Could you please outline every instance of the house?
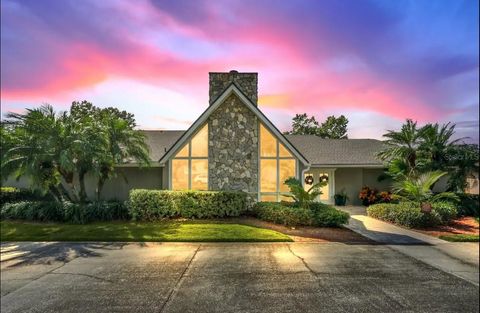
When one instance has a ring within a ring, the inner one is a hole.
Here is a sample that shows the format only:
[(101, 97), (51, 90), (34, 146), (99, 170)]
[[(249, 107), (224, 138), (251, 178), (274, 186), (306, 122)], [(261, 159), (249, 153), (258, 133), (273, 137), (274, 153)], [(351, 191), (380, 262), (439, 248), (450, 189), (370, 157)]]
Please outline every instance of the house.
[[(358, 192), (365, 185), (382, 190), (388, 189), (388, 182), (376, 180), (383, 172), (382, 162), (375, 157), (382, 147), (382, 142), (374, 139), (324, 139), (309, 135), (283, 135), (276, 127), (261, 111), (257, 104), (258, 96), (257, 91), (258, 73), (240, 73), (236, 71), (225, 73), (209, 73), (209, 103), (206, 109), (186, 131), (174, 131), (162, 130), (145, 132), (150, 151), (152, 163), (150, 168), (141, 168), (138, 164), (130, 163), (123, 164), (117, 168), (117, 177), (107, 182), (102, 192), (105, 199), (113, 198), (126, 199), (131, 188), (140, 188), (181, 190), (239, 190), (249, 193), (252, 198), (265, 201), (278, 201), (284, 199), (284, 193), (290, 190), (283, 183), (287, 177), (295, 176), (303, 182), (306, 189), (321, 180), (327, 183), (319, 200), (332, 203), (335, 192), (345, 191), (353, 204), (358, 204)], [(87, 177), (87, 193), (93, 197), (95, 185), (92, 177)]]
[(255, 199), (269, 201), (278, 201), (284, 198), (283, 193), (288, 192), (288, 188), (283, 183), (286, 178), (294, 176), (302, 180), (307, 188), (313, 183), (323, 180), (328, 181), (319, 200), (333, 202), (334, 193), (344, 190), (348, 195), (352, 203), (359, 203), (357, 197), (359, 190), (365, 185), (383, 190), (388, 188), (388, 182), (378, 182), (377, 178), (382, 174), (383, 165), (375, 156), (382, 147), (382, 141), (371, 139), (325, 139), (309, 135), (283, 135), (269, 119), (261, 111), (257, 104), (258, 96), (257, 91), (258, 73), (242, 73), (232, 71), (228, 73), (209, 73), (209, 105), (187, 131), (145, 131), (151, 154), (152, 167), (143, 169), (132, 163), (123, 165), (118, 170), (121, 174), (104, 187), (105, 198), (116, 197), (126, 198), (129, 188), (149, 188), (179, 190), (185, 189), (200, 190), (239, 190), (247, 192)]

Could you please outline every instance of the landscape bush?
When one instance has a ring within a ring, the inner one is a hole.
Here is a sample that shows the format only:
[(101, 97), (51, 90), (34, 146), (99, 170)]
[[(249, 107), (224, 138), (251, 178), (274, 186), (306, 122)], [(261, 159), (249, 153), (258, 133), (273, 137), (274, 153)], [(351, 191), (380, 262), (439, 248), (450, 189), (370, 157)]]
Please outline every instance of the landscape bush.
[(0, 205), (5, 203), (25, 201), (40, 200), (44, 200), (48, 199), (47, 196), (43, 196), (37, 192), (27, 189), (22, 189), (14, 187), (5, 187), (0, 187)]
[(6, 203), (0, 208), (0, 217), (3, 221), (7, 219), (14, 220), (20, 220), (46, 222), (62, 222), (78, 224), (82, 224), (90, 222), (99, 221), (124, 220), (129, 218), (128, 209), (123, 202), (115, 201), (106, 201), (81, 204), (69, 202), (43, 201), (22, 201)]
[(422, 212), (420, 204), (415, 202), (406, 201), (398, 203), (384, 203), (371, 205), (367, 209), (367, 214), (372, 217), (404, 226), (409, 227), (425, 227), (446, 224), (457, 215), (456, 207), (451, 202), (439, 202), (433, 203), (431, 212), (426, 213)]
[(348, 222), (349, 214), (338, 210), (333, 207), (320, 203), (311, 203), (308, 208), (300, 206), (296, 206), (289, 204), (274, 202), (257, 202), (253, 208), (253, 215), (258, 218), (267, 221), (288, 226), (318, 226), (337, 227)]
[(158, 190), (136, 189), (130, 191), (129, 198), (129, 212), (134, 220), (153, 221), (165, 218), (183, 217), (186, 218), (213, 218), (234, 217), (242, 215), (246, 212), (247, 204), (247, 194), (242, 192), (218, 191), (180, 191)]
[(477, 194), (473, 194), (459, 193), (461, 194), (457, 194), (457, 195), (459, 199), (458, 210), (458, 214), (462, 216), (474, 216), (478, 217), (479, 215), (479, 195)]

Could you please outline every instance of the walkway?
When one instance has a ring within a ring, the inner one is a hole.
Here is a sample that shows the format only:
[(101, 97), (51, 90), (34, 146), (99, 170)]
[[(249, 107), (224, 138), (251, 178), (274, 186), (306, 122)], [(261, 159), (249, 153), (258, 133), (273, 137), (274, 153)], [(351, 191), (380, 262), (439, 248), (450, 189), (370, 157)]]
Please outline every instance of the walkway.
[(364, 207), (353, 206), (337, 207), (351, 214), (351, 218), (347, 228), (377, 242), (387, 245), (393, 249), (444, 271), (450, 273), (475, 284), (479, 285), (479, 243), (457, 243), (449, 242), (430, 236), (385, 222), (366, 216), (366, 211)]

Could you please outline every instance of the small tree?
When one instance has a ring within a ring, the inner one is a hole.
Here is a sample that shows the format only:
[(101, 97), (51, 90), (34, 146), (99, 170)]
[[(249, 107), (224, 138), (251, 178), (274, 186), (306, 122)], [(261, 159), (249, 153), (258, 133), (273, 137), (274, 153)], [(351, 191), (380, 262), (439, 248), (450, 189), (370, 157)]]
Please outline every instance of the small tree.
[(286, 179), (284, 183), (288, 186), (290, 190), (290, 194), (285, 194), (283, 195), (292, 198), (297, 206), (307, 207), (313, 202), (314, 202), (317, 197), (322, 194), (321, 188), (327, 184), (326, 182), (320, 182), (311, 186), (308, 190), (305, 190), (301, 183), (301, 181), (293, 177), (289, 177), (291, 178)]
[(394, 184), (394, 191), (396, 195), (404, 199), (422, 204), (429, 204), (437, 202), (441, 200), (447, 200), (458, 201), (458, 197), (452, 192), (444, 192), (436, 194), (432, 191), (434, 185), (440, 178), (447, 174), (446, 172), (436, 171), (432, 172), (428, 172), (421, 174), (417, 177), (406, 177)]

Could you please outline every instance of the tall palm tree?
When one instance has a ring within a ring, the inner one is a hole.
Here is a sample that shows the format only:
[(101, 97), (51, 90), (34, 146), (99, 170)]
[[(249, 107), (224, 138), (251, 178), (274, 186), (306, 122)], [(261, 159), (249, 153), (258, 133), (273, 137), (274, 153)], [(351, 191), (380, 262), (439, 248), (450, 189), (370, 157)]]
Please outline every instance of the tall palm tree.
[(410, 119), (407, 119), (405, 124), (403, 124), (400, 131), (389, 130), (382, 136), (388, 139), (384, 140), (385, 149), (378, 153), (378, 156), (381, 160), (389, 162), (395, 159), (401, 159), (408, 169), (408, 174), (412, 173), (415, 169), (417, 164), (417, 152), (420, 142), (420, 133), (417, 127), (417, 123)]
[(421, 165), (425, 170), (433, 171), (440, 170), (446, 170), (449, 168), (450, 164), (449, 156), (456, 147), (457, 143), (466, 138), (461, 138), (453, 140), (452, 137), (455, 133), (455, 124), (447, 123), (440, 126), (438, 123), (433, 124), (427, 124), (419, 130), (421, 140), (419, 148), (419, 154), (422, 160), (424, 160)]
[(122, 118), (119, 112), (110, 110), (102, 112), (102, 121), (107, 137), (107, 152), (99, 163), (97, 174), (96, 198), (99, 200), (101, 196), (101, 192), (106, 181), (115, 175), (115, 165), (134, 160), (141, 165), (148, 165), (150, 161), (148, 146), (145, 141), (145, 135), (140, 131), (134, 129), (134, 124), (128, 119)]
[(31, 180), (32, 185), (44, 193), (49, 193), (59, 200), (66, 196), (61, 183), (61, 175), (58, 170), (59, 164), (57, 157), (64, 148), (63, 144), (64, 140), (61, 136), (61, 121), (50, 105), (43, 105), (42, 107), (27, 110), (25, 114), (17, 113), (7, 113), (2, 133), (2, 141), (9, 140), (8, 145), (5, 150), (2, 147), (2, 159), (1, 166), (3, 179), (13, 174), (17, 179), (23, 176), (28, 176)]

